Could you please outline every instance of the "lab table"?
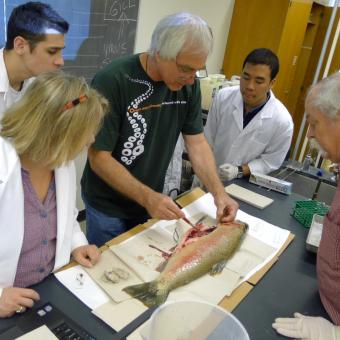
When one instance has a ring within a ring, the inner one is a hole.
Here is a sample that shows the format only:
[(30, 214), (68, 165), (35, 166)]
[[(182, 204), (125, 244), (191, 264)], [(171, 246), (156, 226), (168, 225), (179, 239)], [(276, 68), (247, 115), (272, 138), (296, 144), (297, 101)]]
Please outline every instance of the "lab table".
[(294, 193), (289, 196), (273, 191), (259, 187), (244, 180), (235, 180), (234, 183), (273, 199), (273, 203), (265, 209), (260, 210), (240, 201), (240, 209), (248, 213), (280, 227), (289, 230), (296, 236), (288, 247), (280, 256), (278, 260), (257, 284), (247, 296), (235, 309), (233, 313), (243, 324), (247, 330), (252, 340), (271, 339), (282, 339), (283, 337), (279, 335), (270, 327), (276, 317), (293, 317), (294, 311), (311, 316), (321, 316), (329, 319), (319, 297), (316, 274), (316, 254), (307, 251), (305, 242), (308, 234), (308, 229), (304, 227), (290, 215), (296, 201), (306, 199)]
[[(305, 198), (294, 193), (289, 196), (262, 188), (248, 182), (244, 179), (239, 179), (231, 182), (271, 198), (275, 201), (267, 208), (260, 210), (240, 201), (240, 209), (248, 213), (280, 227), (290, 230), (295, 236), (294, 240), (280, 256), (278, 260), (233, 311), (234, 315), (241, 321), (247, 330), (252, 340), (284, 339), (272, 329), (271, 325), (276, 317), (292, 317), (294, 311), (313, 316), (322, 316), (328, 318), (319, 298), (316, 275), (316, 255), (307, 251), (305, 245), (308, 230), (296, 221), (290, 214), (296, 201)], [(90, 309), (87, 307), (70, 292), (52, 275), (51, 275), (42, 282), (32, 287), (40, 294), (41, 299), (37, 305), (41, 305), (48, 301), (55, 305), (87, 331), (99, 339), (113, 339), (114, 331), (103, 322), (91, 313)], [(0, 331), (8, 328), (22, 316), (18, 315), (8, 319), (0, 319)]]

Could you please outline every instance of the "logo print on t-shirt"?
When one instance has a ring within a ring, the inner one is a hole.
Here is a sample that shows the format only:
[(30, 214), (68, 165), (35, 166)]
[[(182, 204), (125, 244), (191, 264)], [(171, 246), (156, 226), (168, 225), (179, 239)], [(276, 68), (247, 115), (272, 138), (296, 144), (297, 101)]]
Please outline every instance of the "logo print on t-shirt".
[(127, 140), (124, 144), (124, 148), (122, 150), (121, 161), (127, 165), (129, 165), (140, 155), (144, 152), (144, 141), (147, 131), (147, 125), (144, 117), (140, 113), (139, 107), (142, 102), (149, 98), (153, 91), (153, 87), (151, 83), (144, 80), (134, 79), (128, 76), (128, 79), (133, 82), (146, 85), (148, 87), (147, 91), (143, 93), (132, 101), (128, 107), (126, 112), (127, 118), (130, 124), (133, 131), (133, 135), (129, 136)]

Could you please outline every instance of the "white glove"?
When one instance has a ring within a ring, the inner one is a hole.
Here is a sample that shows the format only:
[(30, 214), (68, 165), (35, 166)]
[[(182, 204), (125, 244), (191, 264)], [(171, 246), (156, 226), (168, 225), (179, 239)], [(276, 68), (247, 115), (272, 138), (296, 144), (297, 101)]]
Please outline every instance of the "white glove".
[(221, 180), (231, 180), (237, 177), (238, 171), (238, 167), (228, 163), (226, 163), (219, 166), (219, 175)]
[(334, 326), (331, 322), (321, 317), (313, 317), (305, 316), (299, 313), (294, 313), (294, 318), (276, 318), (272, 326), (277, 332), (287, 337), (299, 339), (310, 340), (340, 340), (340, 327)]

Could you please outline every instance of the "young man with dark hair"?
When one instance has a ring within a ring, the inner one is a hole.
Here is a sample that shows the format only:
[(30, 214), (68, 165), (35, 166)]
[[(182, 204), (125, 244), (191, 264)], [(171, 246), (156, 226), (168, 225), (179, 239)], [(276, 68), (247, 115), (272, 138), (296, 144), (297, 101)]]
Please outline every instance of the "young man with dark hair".
[(278, 57), (270, 50), (263, 47), (252, 51), (246, 58), (244, 62), (239, 86), (228, 87), (219, 91), (215, 97), (209, 113), (205, 131), (206, 138), (213, 149), (221, 180), (230, 180), (250, 175), (250, 173), (255, 172), (266, 174), (280, 167), (289, 149), (293, 132), (293, 124), (291, 116), (285, 107), (274, 95), (271, 89), (275, 82), (279, 67)]
[(32, 78), (44, 72), (51, 71), (60, 68), (64, 63), (62, 55), (62, 50), (64, 47), (64, 35), (68, 32), (69, 25), (65, 20), (48, 5), (40, 2), (29, 2), (14, 8), (9, 19), (7, 27), (7, 39), (5, 47), (0, 50), (0, 119), (5, 110), (18, 100), (29, 84)]
[(259, 64), (268, 66), (270, 70), (270, 80), (271, 80), (275, 79), (279, 71), (279, 60), (277, 56), (271, 50), (264, 48), (259, 48), (250, 52), (245, 59), (243, 63), (242, 69), (244, 69), (246, 65), (246, 64), (259, 65)]

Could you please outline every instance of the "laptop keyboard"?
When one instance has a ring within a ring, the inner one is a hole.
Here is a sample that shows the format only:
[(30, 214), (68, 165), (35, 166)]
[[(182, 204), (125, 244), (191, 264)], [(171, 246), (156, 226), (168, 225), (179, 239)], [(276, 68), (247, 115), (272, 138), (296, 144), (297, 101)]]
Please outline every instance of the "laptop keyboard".
[(50, 303), (45, 303), (43, 306), (29, 309), (23, 314), (17, 316), (16, 324), (3, 332), (0, 332), (0, 339), (3, 340), (14, 339), (21, 335), (25, 334), (45, 324), (49, 329), (58, 339), (66, 340), (97, 340), (77, 323), (68, 317), (60, 310)]
[(81, 331), (81, 333), (79, 333), (72, 328), (68, 323), (64, 322), (63, 323), (56, 327), (50, 330), (55, 334), (55, 336), (59, 339), (66, 340), (96, 340), (93, 337), (84, 331)]

